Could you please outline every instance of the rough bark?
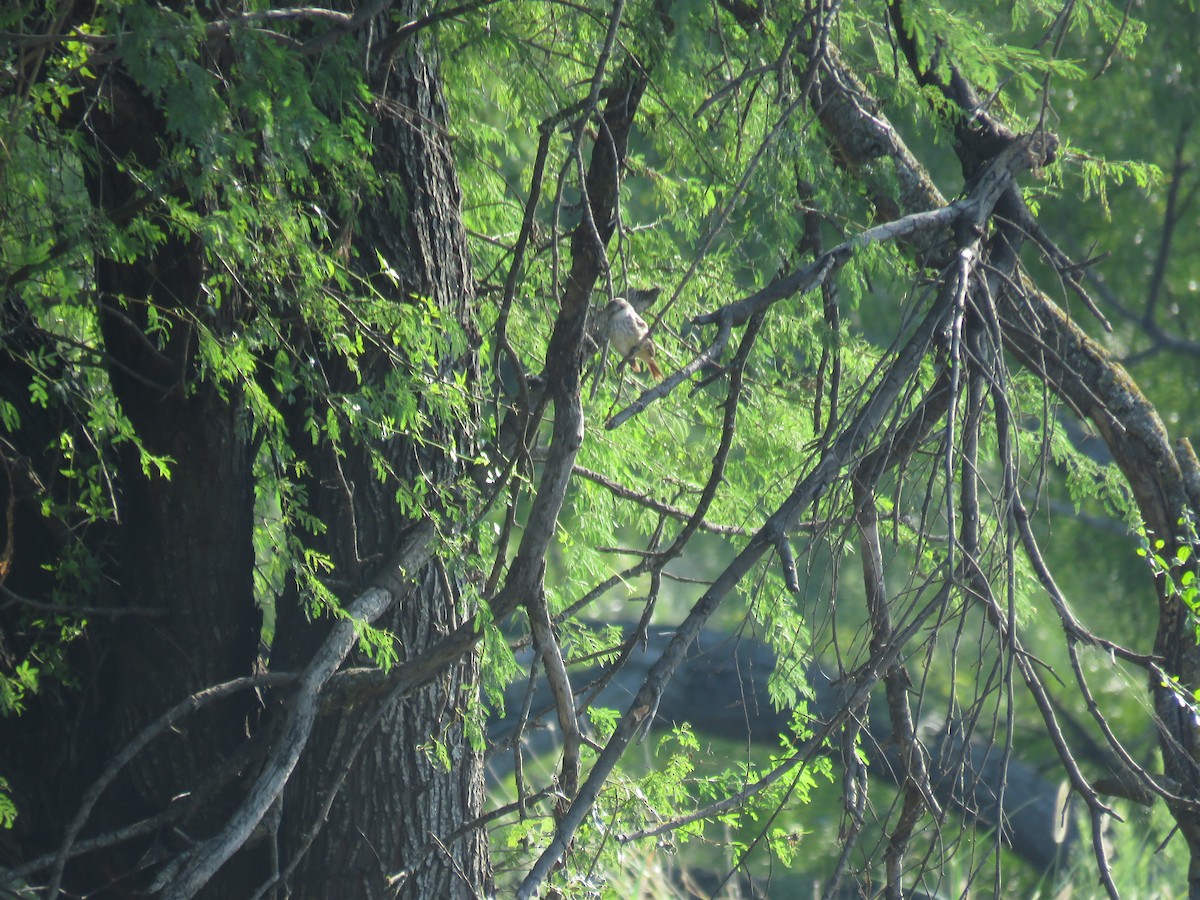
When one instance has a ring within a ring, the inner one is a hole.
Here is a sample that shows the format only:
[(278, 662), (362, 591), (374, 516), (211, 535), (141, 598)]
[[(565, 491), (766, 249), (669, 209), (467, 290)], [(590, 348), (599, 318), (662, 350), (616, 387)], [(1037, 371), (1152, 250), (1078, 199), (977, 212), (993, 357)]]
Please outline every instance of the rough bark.
[[(21, 815), (5, 859), (26, 861), (56, 853), (86, 789), (108, 761), (160, 714), (202, 689), (252, 673), (258, 661), (261, 620), (254, 591), (254, 443), (242, 392), (235, 383), (216, 384), (197, 361), (196, 321), (219, 337), (231, 334), (264, 298), (228, 295), (215, 307), (201, 289), (208, 273), (201, 241), (174, 232), (136, 261), (95, 260), (101, 344), (114, 394), (146, 450), (169, 460), (170, 478), (146, 471), (131, 447), (112, 476), (120, 520), (88, 533), (89, 548), (103, 564), (103, 601), (148, 614), (94, 621), (74, 648), (88, 689), (46, 691), (21, 718), (0, 721), (0, 768), (12, 780)], [(112, 779), (75, 839), (156, 816), (137, 839), (120, 842), (101, 853), (64, 854), (63, 889), (98, 897), (159, 890), (216, 897), (247, 896), (282, 882), (293, 896), (474, 897), (489, 884), (486, 844), (481, 831), (453, 841), (449, 834), (483, 809), (482, 761), (466, 739), (464, 724), (478, 676), (478, 658), (468, 652), (431, 684), (400, 703), (387, 699), (328, 715), (315, 727), (276, 814), (211, 875), (172, 883), (171, 865), (227, 824), (289, 711), (287, 688), (272, 696), (264, 715), (254, 691), (231, 691), (148, 743)], [(394, 439), (386, 447), (354, 446), (342, 457), (328, 441), (311, 443), (291, 408), (294, 450), (308, 466), (310, 513), (329, 527), (313, 544), (338, 564), (331, 588), (347, 602), (378, 578), (395, 602), (384, 621), (408, 656), (461, 625), (468, 611), (461, 591), (468, 572), (431, 563), (393, 579), (386, 569), (412, 522), (398, 513), (397, 487), (427, 482), (431, 507), (461, 474), (458, 461), (473, 449), (468, 427), (430, 415), (428, 432)], [(472, 335), (473, 288), (437, 70), (421, 38), (391, 42), (375, 73), (378, 160), (390, 187), (353, 223), (366, 278), (378, 248), (400, 274), (400, 286), (384, 285), (395, 304), (428, 297)], [(152, 170), (173, 138), (157, 100), (137, 90), (116, 53), (96, 56), (102, 104), (85, 91), (61, 123), (89, 134), (97, 157), (85, 174), (96, 213), (113, 217), (154, 203), (127, 163)], [(52, 452), (53, 418), (42, 414), (5, 456), (11, 472), (4, 500), (22, 491), (16, 517), (32, 523), (62, 461)], [(329, 619), (308, 620), (296, 585), (280, 601), (272, 668), (302, 670), (329, 631)], [(61, 554), (70, 536), (45, 527), (16, 535), (21, 557), (6, 588), (49, 597), (53, 582), (39, 566)], [(5, 397), (27, 394), (29, 374), (8, 352), (0, 362)], [(329, 347), (308, 346), (329, 364), (332, 391), (352, 389), (351, 371)], [(394, 360), (382, 352), (363, 362), (363, 377), (381, 384)], [(440, 365), (475, 373), (474, 338)], [(371, 465), (377, 450), (392, 467), (387, 481)], [(420, 3), (394, 10), (402, 22), (414, 20)], [(152, 312), (170, 326), (157, 332)]]
[[(54, 765), (49, 780), (69, 787), (51, 804), (33, 807), (20, 834), (36, 844), (47, 841), (71, 815), (80, 789), (101, 762), (175, 702), (202, 687), (251, 673), (257, 653), (261, 619), (253, 594), (251, 447), (236, 388), (223, 392), (198, 377), (193, 318), (225, 334), (242, 313), (236, 297), (217, 311), (207, 307), (199, 289), (205, 274), (200, 242), (172, 237), (136, 262), (94, 259), (94, 276), (109, 379), (118, 403), (148, 452), (168, 460), (169, 477), (143, 466), (136, 449), (126, 444), (113, 474), (118, 517), (111, 525), (84, 533), (87, 549), (101, 567), (91, 604), (150, 611), (119, 618), (100, 618), (90, 630), (87, 648), (74, 648), (86, 673), (88, 692), (64, 691), (38, 700), (37, 716), (46, 716), (47, 729), (28, 732), (29, 720), (11, 723), (21, 729), (19, 754), (29, 763)], [(231, 703), (199, 714), (186, 728), (149, 746), (139, 764), (119, 777), (98, 819), (102, 823), (127, 821), (162, 811), (179, 795), (191, 791), (216, 760), (228, 757), (243, 740), (252, 708), (245, 694)], [(104, 103), (89, 108), (82, 97), (63, 119), (92, 138), (97, 152), (84, 177), (96, 213), (105, 216), (139, 201), (145, 192), (128, 173), (129, 164), (153, 165), (165, 127), (153, 101), (116, 73), (104, 83)], [(87, 858), (67, 874), (67, 884), (87, 885), (127, 876), (147, 847), (141, 844), (103, 859)], [(32, 463), (42, 485), (56, 483), (53, 454), (40, 446)], [(154, 306), (170, 324), (166, 335), (152, 335), (146, 311)], [(214, 821), (206, 811), (191, 819), (197, 828)], [(30, 579), (12, 581), (14, 591), (34, 587)], [(32, 596), (48, 596), (45, 577)], [(61, 557), (70, 541), (62, 540), (52, 554)]]
[[(285, 794), (279, 832), (280, 864), (288, 890), (297, 897), (474, 897), (488, 882), (486, 846), (480, 831), (452, 840), (454, 828), (480, 815), (484, 799), (481, 755), (470, 747), (463, 728), (478, 675), (477, 657), (469, 652), (437, 681), (399, 701), (388, 694), (364, 707), (322, 717)], [(469, 332), (473, 286), (460, 216), (461, 196), (445, 131), (446, 113), (433, 60), (411, 43), (377, 71), (377, 164), (393, 178), (393, 188), (364, 209), (356, 228), (359, 258), (374, 263), (376, 249), (398, 269), (400, 284), (387, 290), (398, 304), (428, 297)], [(298, 422), (292, 440), (309, 449), (312, 513), (330, 527), (314, 545), (333, 557), (340, 591), (359, 591), (409, 524), (394, 501), (397, 486), (427, 481), (432, 489), (448, 486), (458, 473), (456, 464), (437, 447), (469, 448), (470, 436), (432, 418), (423, 443), (397, 437), (381, 448), (350, 447), (341, 456), (328, 441), (312, 447)], [(414, 574), (391, 612), (379, 623), (396, 635), (403, 659), (416, 655), (467, 619), (461, 591), (467, 571), (449, 570), (436, 560)], [(275, 662), (285, 667), (301, 664), (327, 630), (328, 621), (306, 622), (301, 599), (293, 592), (281, 603)], [(398, 480), (380, 480), (371, 463), (375, 450), (384, 453)], [(364, 369), (380, 378), (389, 361), (378, 357)], [(444, 745), (450, 764), (446, 769), (435, 754), (435, 743)], [(339, 360), (326, 358), (326, 371), (338, 373)]]

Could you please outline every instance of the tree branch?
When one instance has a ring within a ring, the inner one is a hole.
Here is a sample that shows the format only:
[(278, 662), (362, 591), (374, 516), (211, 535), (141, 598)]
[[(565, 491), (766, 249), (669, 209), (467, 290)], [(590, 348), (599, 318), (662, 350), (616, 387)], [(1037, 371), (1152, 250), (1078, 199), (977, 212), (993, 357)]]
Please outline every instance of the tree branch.
[(347, 606), (345, 617), (338, 620), (301, 674), (295, 695), (292, 699), (282, 734), (246, 797), (219, 833), (176, 859), (157, 881), (152, 890), (162, 890), (164, 900), (189, 900), (203, 887), (222, 864), (240, 848), (282, 792), (306, 745), (319, 710), (320, 692), (358, 642), (358, 624), (372, 624), (393, 605), (410, 574), (421, 568), (431, 557), (435, 538), (432, 521), (426, 520), (414, 525), (402, 540), (399, 549), (376, 583)]
[(567, 814), (562, 818), (552, 839), (518, 889), (518, 898), (531, 898), (563, 855), (623, 752), (655, 707), (668, 680), (682, 661), (688, 647), (729, 592), (742, 580), (766, 551), (791, 529), (800, 510), (821, 496), (843, 466), (875, 432), (883, 418), (924, 357), (935, 331), (941, 327), (946, 311), (943, 304), (937, 302), (914, 333), (872, 395), (807, 476), (799, 481), (789, 496), (697, 602), (650, 673), (593, 768)]

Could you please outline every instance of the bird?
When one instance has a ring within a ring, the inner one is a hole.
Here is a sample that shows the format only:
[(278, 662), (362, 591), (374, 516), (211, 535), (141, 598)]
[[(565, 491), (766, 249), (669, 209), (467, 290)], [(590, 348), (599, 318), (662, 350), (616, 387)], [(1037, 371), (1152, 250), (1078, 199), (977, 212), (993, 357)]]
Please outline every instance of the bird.
[(600, 322), (603, 332), (615, 350), (624, 358), (632, 358), (636, 361), (644, 362), (655, 379), (662, 380), (663, 374), (654, 357), (655, 348), (646, 323), (625, 298), (616, 298), (609, 303), (602, 312)]

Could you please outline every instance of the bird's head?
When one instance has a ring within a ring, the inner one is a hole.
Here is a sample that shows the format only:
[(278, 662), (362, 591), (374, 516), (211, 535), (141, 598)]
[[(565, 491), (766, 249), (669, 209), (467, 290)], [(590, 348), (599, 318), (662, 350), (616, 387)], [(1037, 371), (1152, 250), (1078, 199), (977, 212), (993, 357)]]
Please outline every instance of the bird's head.
[(603, 310), (602, 315), (607, 318), (614, 316), (632, 308), (626, 299), (619, 297), (612, 300)]

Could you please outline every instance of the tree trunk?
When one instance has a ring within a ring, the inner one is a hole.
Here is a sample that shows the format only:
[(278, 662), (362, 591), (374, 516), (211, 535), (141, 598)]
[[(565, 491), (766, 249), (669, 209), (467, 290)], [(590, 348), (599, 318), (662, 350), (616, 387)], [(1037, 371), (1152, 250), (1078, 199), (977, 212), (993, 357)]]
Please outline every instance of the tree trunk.
[[(208, 371), (198, 358), (197, 322), (218, 338), (230, 337), (273, 301), (232, 291), (215, 300), (205, 289), (210, 274), (202, 240), (167, 224), (164, 239), (130, 258), (93, 261), (101, 344), (113, 393), (144, 451), (165, 461), (169, 474), (159, 472), (128, 442), (111, 479), (118, 520), (85, 532), (87, 547), (104, 568), (91, 604), (143, 608), (152, 614), (94, 620), (73, 648), (85, 687), (31, 693), (24, 715), (0, 720), (0, 771), (9, 779), (21, 814), (3, 858), (29, 860), (56, 853), (87, 789), (120, 750), (166, 710), (201, 689), (254, 673), (260, 664), (261, 617), (254, 586), (255, 440), (243, 388)], [(212, 897), (247, 897), (278, 880), (298, 897), (474, 897), (490, 883), (486, 841), (480, 828), (459, 839), (453, 832), (483, 812), (483, 759), (466, 738), (480, 667), (470, 653), (438, 682), (398, 703), (385, 698), (327, 714), (315, 729), (272, 820), (230, 859), (200, 893)], [(394, 303), (431, 302), (462, 334), (436, 366), (477, 380), (472, 281), (438, 75), (419, 38), (409, 37), (373, 76), (376, 164), (386, 183), (352, 224), (360, 275)], [(134, 840), (67, 860), (62, 885), (70, 892), (99, 898), (153, 892), (172, 861), (221, 829), (240, 803), (288, 703), (286, 688), (263, 717), (255, 693), (246, 690), (190, 714), (141, 749), (100, 796), (78, 837), (85, 838), (179, 809), (187, 812)], [(434, 512), (473, 449), (469, 425), (445, 419), (421, 397), (422, 430), (375, 442), (309, 437), (300, 416), (330, 399), (312, 395), (280, 401), (308, 491), (305, 512), (325, 527), (309, 544), (335, 561), (329, 589), (347, 603), (384, 568), (410, 522), (396, 500), (399, 489), (427, 485), (426, 508)], [(156, 203), (136, 172), (154, 171), (176, 138), (159, 104), (123, 73), (119, 55), (62, 120), (85, 133), (97, 152), (84, 171), (91, 206), (119, 223), (122, 210)], [(408, 591), (379, 624), (393, 633), (402, 659), (413, 656), (466, 619), (465, 572), (433, 562), (410, 575)], [(38, 525), (43, 485), (62, 485), (52, 416), (31, 409), (35, 422), (8, 440), (6, 488), (17, 520)], [(7, 524), (3, 536), (17, 536), (19, 564), (10, 568), (7, 589), (45, 599), (55, 585), (42, 567), (67, 553), (71, 529), (53, 520), (21, 534)], [(301, 585), (292, 584), (278, 601), (272, 672), (300, 671), (329, 629), (329, 617), (309, 621)], [(316, 338), (306, 348), (328, 365), (330, 391), (385, 386), (405, 347), (359, 360), (359, 372)], [(30, 376), (17, 356), (6, 352), (0, 363), (4, 397), (28, 396)], [(20, 634), (19, 617), (5, 607), (0, 622), (0, 657)], [(403, 3), (378, 22), (386, 30), (417, 15), (417, 3)], [(376, 251), (400, 274), (398, 286), (379, 278)], [(203, 214), (206, 198), (186, 197), (192, 208)]]
[[(280, 834), (281, 868), (321, 828), (286, 884), (294, 897), (475, 897), (488, 881), (486, 842), (480, 829), (456, 839), (454, 829), (482, 814), (484, 798), (482, 755), (467, 742), (463, 723), (478, 681), (478, 659), (470, 654), (437, 682), (396, 703), (389, 697), (323, 718), (285, 794)], [(363, 210), (354, 242), (368, 278), (377, 251), (399, 272), (400, 284), (386, 287), (398, 304), (428, 297), (470, 334), (473, 285), (460, 215), (461, 195), (444, 129), (446, 112), (434, 66), (410, 46), (377, 75), (377, 165), (394, 179), (385, 193)], [(468, 452), (471, 436), (430, 415), (421, 441), (397, 437), (382, 448), (352, 447), (340, 458), (328, 442), (311, 448), (310, 492), (315, 517), (330, 527), (318, 547), (332, 556), (340, 586), (348, 581), (350, 595), (361, 589), (409, 522), (395, 501), (396, 488), (426, 480), (433, 490), (455, 478), (456, 463), (437, 447), (453, 446)], [(436, 559), (412, 577), (412, 585), (382, 624), (396, 636), (402, 659), (416, 655), (466, 620), (466, 604), (459, 601), (466, 571), (449, 571)], [(324, 622), (307, 623), (295, 591), (281, 602), (273, 666), (297, 667), (326, 630)], [(372, 468), (372, 452), (383, 452), (396, 479), (381, 480)], [(444, 361), (475, 375), (473, 349), (463, 361)], [(292, 433), (296, 447), (306, 440), (297, 420)], [(376, 375), (382, 377), (386, 360), (376, 359)], [(326, 370), (337, 370), (337, 360), (329, 359)]]

